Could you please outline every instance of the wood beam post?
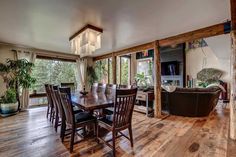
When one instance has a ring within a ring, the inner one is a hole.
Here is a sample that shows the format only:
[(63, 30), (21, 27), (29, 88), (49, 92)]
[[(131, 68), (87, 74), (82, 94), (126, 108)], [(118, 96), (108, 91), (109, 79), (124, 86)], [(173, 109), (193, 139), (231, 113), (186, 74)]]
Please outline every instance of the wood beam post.
[(113, 52), (112, 54), (112, 74), (113, 84), (116, 84), (117, 83), (116, 76), (116, 70), (117, 68), (116, 69), (117, 64), (116, 60), (117, 62), (116, 57)]
[(161, 117), (161, 67), (160, 56), (159, 45), (159, 41), (155, 41), (154, 43), (153, 41), (154, 47), (154, 77), (155, 75), (154, 80), (154, 89), (155, 101), (154, 108), (155, 114), (154, 112), (156, 118), (157, 117)]
[(236, 2), (235, 0), (231, 0), (231, 38), (232, 44), (231, 61), (231, 85), (230, 106), (230, 138), (234, 140), (236, 140)]

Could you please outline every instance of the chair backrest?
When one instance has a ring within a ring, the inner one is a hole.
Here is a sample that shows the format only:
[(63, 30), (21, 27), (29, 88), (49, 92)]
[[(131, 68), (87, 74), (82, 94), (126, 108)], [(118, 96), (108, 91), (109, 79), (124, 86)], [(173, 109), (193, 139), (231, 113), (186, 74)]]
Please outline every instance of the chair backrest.
[(57, 108), (57, 110), (61, 118), (64, 118), (64, 112), (61, 102), (59, 95), (59, 87), (57, 86), (53, 86), (52, 95), (53, 100), (55, 105)]
[(71, 100), (71, 89), (68, 87), (61, 87), (63, 88), (59, 88), (59, 90), (62, 94), (63, 93), (67, 94), (70, 100)]
[(53, 100), (52, 100), (50, 88), (53, 86), (49, 84), (45, 84), (45, 89), (47, 97), (48, 103), (50, 107), (54, 107)]
[(62, 106), (64, 110), (66, 122), (67, 124), (71, 124), (71, 125), (75, 124), (75, 122), (73, 110), (72, 104), (68, 94), (59, 92), (60, 93), (59, 95), (62, 105)]
[(98, 83), (97, 92), (100, 93), (105, 93), (106, 88), (106, 84), (100, 83)]
[(117, 89), (131, 89), (133, 87), (130, 85), (123, 85), (119, 84), (118, 86), (117, 84)]
[(127, 127), (125, 126), (131, 125), (132, 116), (133, 110), (135, 104), (137, 92), (137, 88), (133, 88), (135, 89), (117, 89), (116, 91), (116, 95), (114, 107), (113, 118), (113, 128), (117, 129), (118, 128)]
[(116, 85), (114, 84), (108, 84), (106, 85), (105, 94), (111, 94), (115, 95), (116, 89)]
[(75, 83), (71, 82), (73, 83), (61, 83), (61, 87), (69, 87), (71, 91), (75, 91), (76, 87), (75, 88)]
[(59, 87), (57, 86), (49, 85), (49, 89), (52, 101), (53, 104), (55, 109), (56, 109), (56, 112), (58, 112), (59, 108), (58, 110), (58, 105), (57, 100), (55, 96), (54, 89), (57, 89)]
[(99, 83), (93, 83), (92, 87), (91, 88), (91, 92), (95, 92), (96, 93), (97, 92), (98, 84)]

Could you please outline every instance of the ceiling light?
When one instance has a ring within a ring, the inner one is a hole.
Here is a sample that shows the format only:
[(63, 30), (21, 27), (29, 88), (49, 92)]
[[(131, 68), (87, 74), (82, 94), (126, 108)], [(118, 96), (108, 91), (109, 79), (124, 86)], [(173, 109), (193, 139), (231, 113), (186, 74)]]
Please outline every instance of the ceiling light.
[(103, 31), (102, 29), (88, 24), (72, 36), (70, 37), (71, 47), (72, 53), (80, 55), (81, 59), (83, 57), (90, 56), (92, 55), (94, 51), (100, 48), (101, 48), (101, 35)]

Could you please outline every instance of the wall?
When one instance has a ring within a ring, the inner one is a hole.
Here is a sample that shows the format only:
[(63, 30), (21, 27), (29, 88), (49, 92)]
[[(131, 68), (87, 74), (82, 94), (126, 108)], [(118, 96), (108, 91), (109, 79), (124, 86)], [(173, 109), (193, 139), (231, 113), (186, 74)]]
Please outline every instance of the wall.
[[(0, 45), (0, 63), (5, 63), (6, 59), (14, 59), (15, 57), (15, 53), (11, 51), (13, 47), (4, 45)], [(4, 83), (2, 78), (0, 75), (0, 95), (1, 97), (4, 93), (6, 89), (5, 87), (5, 83)]]
[(179, 87), (183, 87), (184, 85), (184, 46), (182, 43), (175, 48), (168, 47), (161, 49), (160, 50), (160, 58), (161, 62), (162, 62), (179, 61), (179, 75), (173, 75), (175, 76), (168, 75), (162, 75), (161, 78), (163, 83), (166, 80), (174, 80), (179, 81)]
[[(229, 83), (230, 81), (230, 60), (225, 58), (221, 58), (217, 57), (211, 48), (212, 47), (207, 46), (207, 47), (193, 49), (186, 52), (186, 75), (190, 75), (192, 78), (196, 78), (198, 72), (204, 68), (215, 68), (223, 71), (224, 72), (222, 78), (222, 80)], [(223, 52), (222, 52), (223, 54), (225, 53)]]

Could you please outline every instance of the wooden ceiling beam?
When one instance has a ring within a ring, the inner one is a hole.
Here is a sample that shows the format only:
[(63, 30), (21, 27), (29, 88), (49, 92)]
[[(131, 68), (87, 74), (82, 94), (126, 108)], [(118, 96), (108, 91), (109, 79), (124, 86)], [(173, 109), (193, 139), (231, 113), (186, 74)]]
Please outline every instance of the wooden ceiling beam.
[(102, 59), (111, 58), (113, 55), (113, 53), (109, 53), (107, 54), (95, 57), (93, 57), (93, 61), (102, 60)]
[(174, 45), (191, 41), (203, 38), (207, 38), (208, 37), (220, 35), (225, 34), (230, 32), (225, 30), (227, 29), (225, 29), (228, 23), (229, 25), (231, 24), (228, 22), (222, 23), (207, 27), (185, 33), (174, 36), (159, 40), (159, 46), (167, 46)]
[[(231, 29), (230, 22), (232, 21), (227, 21), (229, 22), (226, 22), (214, 25), (196, 30), (181, 34), (163, 39), (159, 40), (159, 45), (160, 47), (174, 45), (191, 41), (203, 38), (225, 34), (229, 33)], [(153, 42), (149, 42), (149, 43), (144, 44), (121, 50), (113, 53), (115, 56), (119, 56), (127, 54), (130, 54), (138, 52), (145, 50), (152, 49), (154, 48)], [(111, 53), (100, 56), (94, 57), (94, 61), (112, 57), (112, 53)], [(235, 24), (234, 24), (231, 26), (236, 28)], [(234, 15), (232, 18), (236, 18)]]
[(116, 56), (120, 56), (128, 54), (130, 54), (146, 50), (151, 49), (155, 48), (154, 47), (153, 42), (149, 42), (151, 43), (148, 43), (140, 45), (125, 49), (111, 53), (95, 57), (94, 58), (93, 60), (95, 61), (108, 58), (112, 57), (113, 55)]

